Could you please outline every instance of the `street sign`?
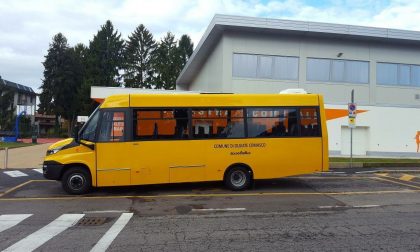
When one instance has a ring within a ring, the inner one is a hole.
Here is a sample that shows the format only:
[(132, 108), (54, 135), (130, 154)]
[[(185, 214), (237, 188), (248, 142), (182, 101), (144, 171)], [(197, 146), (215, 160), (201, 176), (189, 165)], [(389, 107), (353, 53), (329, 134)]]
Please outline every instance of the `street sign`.
[(354, 102), (348, 104), (348, 114), (349, 118), (354, 118), (356, 117), (356, 113), (357, 107), (356, 103), (352, 103)]
[(356, 128), (356, 119), (353, 117), (349, 117), (348, 124), (349, 128)]

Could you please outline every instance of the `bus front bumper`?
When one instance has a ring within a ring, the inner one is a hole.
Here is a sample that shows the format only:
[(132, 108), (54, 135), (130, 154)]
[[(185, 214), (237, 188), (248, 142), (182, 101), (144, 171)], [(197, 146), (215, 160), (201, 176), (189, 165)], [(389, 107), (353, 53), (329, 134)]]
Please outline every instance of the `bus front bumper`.
[(46, 179), (55, 180), (60, 180), (61, 178), (61, 176), (64, 165), (60, 163), (53, 161), (44, 161), (43, 166), (43, 175)]

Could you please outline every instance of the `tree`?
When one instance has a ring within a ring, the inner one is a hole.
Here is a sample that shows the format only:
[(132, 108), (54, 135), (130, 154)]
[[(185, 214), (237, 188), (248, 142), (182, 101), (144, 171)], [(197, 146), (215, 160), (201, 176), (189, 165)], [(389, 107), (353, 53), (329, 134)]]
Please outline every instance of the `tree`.
[(164, 38), (160, 41), (157, 48), (154, 53), (154, 60), (155, 78), (156, 88), (171, 89), (175, 89), (176, 80), (186, 63), (191, 55), (193, 51), (193, 43), (188, 35), (182, 35), (180, 40), (177, 42), (175, 39), (174, 35), (168, 32)]
[(50, 113), (55, 114), (56, 120), (56, 133), (58, 133), (59, 123), (59, 118), (60, 116), (70, 121), (69, 133), (71, 132), (74, 121), (79, 109), (78, 102), (78, 91), (80, 88), (83, 78), (83, 68), (79, 61), (77, 53), (74, 48), (69, 48), (66, 38), (60, 33), (54, 36), (47, 54), (43, 63), (44, 67), (44, 77), (42, 87), (41, 85), (42, 92), (40, 96), (40, 102), (39, 112)]
[(123, 55), (124, 42), (121, 38), (121, 33), (120, 35), (116, 29), (115, 31), (112, 22), (108, 20), (101, 28), (90, 43), (89, 46), (87, 61), (87, 81), (90, 86), (120, 86), (121, 77), (119, 71), (122, 69), (124, 60)]
[(133, 33), (129, 36), (125, 46), (124, 55), (125, 64), (124, 67), (125, 72), (124, 77), (125, 87), (133, 87), (152, 88), (153, 74), (154, 74), (152, 62), (152, 57), (157, 45), (152, 34), (148, 31), (143, 24), (140, 24)]
[(187, 62), (193, 51), (194, 44), (192, 43), (191, 39), (188, 35), (184, 34), (184, 36), (183, 34), (178, 42), (178, 49), (180, 60), (180, 67), (181, 71)]
[(52, 103), (55, 90), (57, 89), (57, 84), (58, 78), (60, 74), (61, 67), (64, 61), (65, 52), (68, 48), (67, 39), (60, 32), (54, 36), (49, 48), (47, 54), (43, 63), (44, 67), (44, 77), (43, 82), (41, 86), (42, 91), (40, 95), (39, 113), (55, 113), (54, 104)]
[(62, 117), (69, 121), (68, 134), (70, 136), (72, 132), (73, 126), (74, 126), (79, 112), (81, 108), (80, 97), (80, 90), (83, 82), (84, 72), (83, 64), (80, 57), (80, 50), (79, 46), (74, 48), (70, 48), (66, 50), (66, 61), (63, 67), (65, 72), (63, 73), (64, 79), (59, 91), (57, 91), (54, 99), (58, 99), (55, 103), (59, 110), (58, 111)]
[(3, 84), (1, 78), (0, 79), (0, 130), (11, 130), (11, 126), (13, 118), (13, 111), (14, 113), (13, 103), (14, 93), (10, 88)]
[(81, 79), (80, 88), (77, 90), (79, 115), (90, 115), (96, 107), (97, 103), (90, 98), (91, 86), (89, 82), (89, 77), (87, 73), (87, 63), (89, 55), (89, 48), (79, 42), (74, 48), (75, 55), (76, 57), (76, 61), (80, 68)]
[(179, 59), (177, 50), (177, 46), (174, 35), (172, 33), (168, 32), (164, 38), (160, 42), (158, 46), (154, 55), (154, 60), (155, 78), (156, 88), (171, 89), (175, 89), (175, 84), (177, 76), (178, 68), (175, 64), (179, 63)]

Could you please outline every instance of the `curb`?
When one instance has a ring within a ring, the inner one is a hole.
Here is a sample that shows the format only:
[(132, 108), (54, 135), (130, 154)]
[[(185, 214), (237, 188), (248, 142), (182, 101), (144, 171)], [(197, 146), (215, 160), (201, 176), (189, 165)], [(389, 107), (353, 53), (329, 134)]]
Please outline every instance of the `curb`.
[(420, 163), (373, 163), (369, 162), (367, 163), (358, 162), (354, 162), (350, 168), (350, 163), (346, 162), (330, 162), (330, 163), (329, 167), (333, 169), (358, 168), (412, 168), (419, 169), (420, 172)]

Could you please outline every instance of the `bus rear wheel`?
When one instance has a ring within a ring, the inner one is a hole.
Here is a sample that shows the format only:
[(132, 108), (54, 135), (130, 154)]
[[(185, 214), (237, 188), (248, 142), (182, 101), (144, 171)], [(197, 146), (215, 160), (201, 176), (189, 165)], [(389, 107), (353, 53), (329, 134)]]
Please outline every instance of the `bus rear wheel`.
[(64, 173), (62, 177), (62, 186), (63, 188), (67, 193), (76, 195), (85, 194), (91, 189), (91, 177), (89, 173), (84, 169), (80, 167), (73, 167), (64, 172)]
[(251, 174), (250, 170), (242, 166), (234, 166), (228, 170), (225, 176), (224, 181), (225, 185), (230, 189), (235, 191), (244, 190), (250, 187), (251, 183)]

